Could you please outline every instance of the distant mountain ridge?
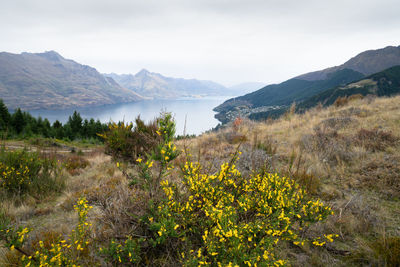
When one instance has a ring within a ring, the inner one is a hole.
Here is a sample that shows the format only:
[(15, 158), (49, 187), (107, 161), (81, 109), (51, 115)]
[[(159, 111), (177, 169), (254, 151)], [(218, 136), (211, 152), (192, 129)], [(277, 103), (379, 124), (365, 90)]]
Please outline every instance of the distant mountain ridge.
[(84, 106), (110, 104), (136, 101), (143, 98), (136, 93), (122, 87), (111, 78), (105, 77), (92, 67), (80, 64), (72, 60), (66, 59), (54, 51), (49, 51), (42, 53), (27, 53), (15, 54), (4, 52), (0, 52), (0, 97), (9, 108), (12, 109), (19, 107), (23, 109), (59, 109)]
[(111, 77), (122, 86), (131, 90), (145, 97), (153, 99), (163, 99), (183, 97), (214, 96), (231, 95), (238, 91), (231, 90), (222, 85), (215, 82), (203, 80), (178, 78), (166, 77), (158, 73), (151, 72), (145, 69), (143, 69), (136, 74), (117, 74), (113, 73), (109, 74), (103, 74), (107, 77)]
[(265, 118), (269, 114), (281, 114), (292, 102), (300, 103), (327, 90), (348, 84), (352, 82), (360, 80), (367, 75), (379, 72), (389, 68), (400, 64), (400, 47), (389, 46), (378, 50), (369, 50), (361, 53), (341, 65), (319, 71), (304, 74), (278, 84), (268, 85), (254, 92), (238, 97), (227, 100), (222, 104), (213, 109), (219, 113), (215, 115), (217, 119), (224, 123), (228, 122), (238, 116), (244, 116), (252, 118)]
[(317, 80), (321, 80), (326, 79), (327, 75), (336, 71), (344, 69), (351, 69), (361, 73), (367, 76), (400, 64), (400, 46), (388, 46), (382, 49), (372, 50), (368, 50), (361, 53), (350, 59), (343, 64), (338, 66), (333, 67), (318, 71), (308, 73), (295, 77), (298, 79), (302, 79), (312, 81)]

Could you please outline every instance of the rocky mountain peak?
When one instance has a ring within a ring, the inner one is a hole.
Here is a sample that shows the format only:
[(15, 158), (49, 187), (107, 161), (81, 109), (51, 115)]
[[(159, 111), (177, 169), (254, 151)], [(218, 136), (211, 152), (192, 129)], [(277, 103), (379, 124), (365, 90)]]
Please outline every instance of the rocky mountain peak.
[(147, 70), (143, 68), (143, 69), (138, 72), (135, 76), (146, 76), (150, 74), (151, 73)]
[(48, 51), (41, 53), (37, 53), (36, 55), (40, 56), (52, 61), (59, 61), (63, 59), (64, 59), (60, 54), (53, 50), (49, 51)]

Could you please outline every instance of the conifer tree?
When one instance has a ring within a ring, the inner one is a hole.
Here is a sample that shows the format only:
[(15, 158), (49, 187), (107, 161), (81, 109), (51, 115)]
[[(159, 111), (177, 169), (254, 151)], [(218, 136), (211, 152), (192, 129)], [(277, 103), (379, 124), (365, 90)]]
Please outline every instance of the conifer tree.
[(26, 123), (22, 112), (19, 107), (14, 114), (12, 116), (12, 125), (14, 129), (17, 134), (20, 134), (24, 128)]
[(10, 114), (7, 107), (6, 106), (3, 102), (1, 98), (0, 101), (0, 130), (6, 130), (10, 122)]

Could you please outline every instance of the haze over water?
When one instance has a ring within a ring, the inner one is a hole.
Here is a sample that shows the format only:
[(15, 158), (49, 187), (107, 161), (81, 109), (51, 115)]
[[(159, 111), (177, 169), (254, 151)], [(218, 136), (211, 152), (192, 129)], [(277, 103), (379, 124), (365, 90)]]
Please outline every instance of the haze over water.
[(62, 110), (33, 110), (29, 111), (33, 116), (38, 117), (47, 118), (52, 124), (56, 119), (64, 124), (75, 110), (79, 112), (84, 120), (92, 118), (98, 119), (102, 122), (108, 122), (111, 120), (115, 122), (124, 120), (127, 122), (133, 121), (139, 115), (146, 121), (152, 120), (163, 111), (171, 112), (176, 120), (177, 128), (176, 135), (183, 135), (185, 124), (185, 116), (186, 118), (186, 134), (200, 134), (216, 126), (219, 122), (214, 118), (215, 112), (211, 110), (231, 97), (207, 97), (203, 98), (189, 98), (174, 100), (150, 100), (128, 103), (91, 107), (78, 108)]

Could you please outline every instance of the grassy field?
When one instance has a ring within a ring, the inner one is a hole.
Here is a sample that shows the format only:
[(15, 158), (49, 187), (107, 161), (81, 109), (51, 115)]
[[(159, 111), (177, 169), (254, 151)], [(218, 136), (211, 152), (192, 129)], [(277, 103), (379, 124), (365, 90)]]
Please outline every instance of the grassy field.
[[(294, 246), (284, 242), (278, 244), (275, 254), (286, 260), (287, 265), (300, 266), (400, 266), (400, 97), (388, 98), (372, 98), (357, 99), (341, 106), (331, 106), (325, 109), (315, 108), (303, 114), (286, 113), (280, 120), (261, 122), (239, 120), (219, 131), (176, 142), (179, 151), (185, 149), (210, 173), (217, 172), (222, 163), (230, 160), (234, 152), (238, 149), (242, 152), (236, 164), (244, 176), (262, 170), (293, 178), (314, 197), (320, 199), (334, 211), (334, 215), (328, 217), (327, 222), (314, 224), (305, 235), (334, 233), (339, 236), (332, 242), (321, 247), (309, 246)], [(0, 211), (16, 224), (31, 227), (29, 246), (34, 248), (39, 239), (50, 244), (60, 234), (67, 237), (79, 221), (73, 206), (83, 195), (93, 207), (88, 214), (88, 221), (92, 224), (91, 241), (93, 250), (109, 241), (131, 231), (132, 221), (144, 208), (138, 191), (128, 186), (129, 182), (117, 164), (98, 147), (91, 147), (86, 151), (82, 148), (82, 153), (60, 153), (54, 150), (53, 155), (63, 167), (59, 174), (65, 184), (60, 192), (55, 192), (42, 197), (28, 196), (21, 198), (3, 198), (0, 207)], [(18, 258), (19, 252), (0, 247), (0, 266), (17, 266), (21, 263)], [(86, 264), (107, 264), (93, 252)], [(168, 179), (179, 184), (181, 177), (176, 169), (171, 171)], [(175, 160), (175, 165), (183, 165), (185, 161), (183, 154)]]

